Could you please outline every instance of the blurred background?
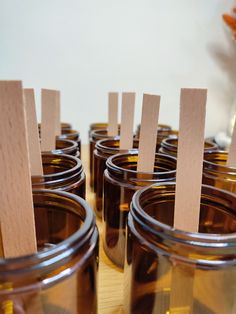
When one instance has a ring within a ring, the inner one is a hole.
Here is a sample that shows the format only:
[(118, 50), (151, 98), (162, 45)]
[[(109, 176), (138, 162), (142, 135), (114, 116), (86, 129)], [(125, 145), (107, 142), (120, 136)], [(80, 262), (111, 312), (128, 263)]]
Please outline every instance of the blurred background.
[(61, 89), (62, 111), (62, 121), (72, 123), (74, 128), (80, 131), (83, 143), (87, 142), (87, 134), (90, 123), (107, 121), (107, 91), (133, 91), (137, 92), (135, 124), (140, 123), (142, 92), (161, 94), (160, 123), (169, 124), (178, 129), (179, 113), (179, 91), (181, 87), (199, 87), (208, 88), (206, 136), (211, 136), (227, 128), (231, 106), (236, 97), (235, 83), (236, 77), (236, 47), (229, 30), (222, 21), (221, 13), (230, 12), (236, 1), (224, 0), (167, 0), (163, 1), (155, 0), (49, 0), (34, 1), (30, 0), (1, 0), (0, 17), (0, 79), (22, 79), (25, 87), (34, 87), (37, 95), (38, 118), (40, 121), (40, 88)]

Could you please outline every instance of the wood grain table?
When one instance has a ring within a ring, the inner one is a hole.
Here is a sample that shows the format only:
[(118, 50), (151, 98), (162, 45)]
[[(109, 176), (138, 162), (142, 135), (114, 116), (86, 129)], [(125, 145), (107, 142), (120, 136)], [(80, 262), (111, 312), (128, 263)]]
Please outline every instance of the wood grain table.
[[(97, 225), (99, 230), (100, 236), (100, 255), (99, 266), (98, 289), (98, 314), (118, 314), (123, 313), (123, 272), (112, 263), (106, 256), (103, 249), (102, 244), (102, 225), (101, 220), (97, 219)], [(91, 192), (89, 185), (89, 145), (82, 145), (82, 161), (83, 165), (86, 175), (86, 199), (92, 208), (94, 204), (94, 193)]]

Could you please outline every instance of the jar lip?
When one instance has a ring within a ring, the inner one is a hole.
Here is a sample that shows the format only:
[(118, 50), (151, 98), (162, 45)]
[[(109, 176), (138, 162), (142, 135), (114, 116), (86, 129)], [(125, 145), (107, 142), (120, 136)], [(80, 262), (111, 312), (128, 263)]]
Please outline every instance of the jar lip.
[(102, 135), (100, 136), (105, 135), (107, 136), (108, 129), (106, 128), (102, 128), (104, 129), (96, 129), (91, 131), (91, 136), (96, 135), (94, 136), (98, 135)]
[[(78, 203), (84, 207), (86, 213), (85, 218), (81, 227), (74, 233), (66, 239), (52, 247), (51, 247), (46, 250), (37, 252), (33, 254), (10, 258), (0, 258), (0, 266), (3, 266), (7, 264), (16, 265), (24, 261), (26, 257), (29, 264), (33, 264), (42, 262), (46, 259), (50, 259), (50, 257), (57, 256), (68, 248), (72, 246), (74, 242), (84, 238), (88, 232), (90, 228), (95, 227), (95, 218), (92, 210), (89, 205), (85, 200), (78, 196), (71, 193), (62, 191), (45, 189), (34, 189), (32, 194), (41, 194), (48, 195), (52, 196), (52, 194), (65, 197), (69, 199)], [(14, 270), (14, 265), (13, 268)]]
[(177, 145), (172, 143), (174, 141), (178, 141), (178, 136), (176, 135), (171, 136), (173, 137), (168, 137), (162, 140), (161, 146), (165, 145), (166, 146), (170, 147), (171, 148), (177, 148)]
[(94, 127), (95, 126), (104, 126), (104, 127), (108, 125), (108, 123), (106, 122), (95, 122), (90, 124), (90, 128)]
[(110, 138), (100, 139), (100, 140), (96, 142), (95, 149), (99, 148), (100, 149), (104, 149), (114, 151), (112, 150), (116, 150), (119, 151), (119, 147), (110, 147), (105, 144), (109, 141), (118, 141), (120, 140), (120, 136), (116, 135), (118, 136), (115, 136)]
[[(177, 149), (177, 145), (172, 143), (175, 141), (179, 142), (178, 141), (178, 135), (171, 135), (171, 137), (168, 137), (164, 139), (163, 140), (161, 144), (161, 146), (165, 146), (164, 145), (170, 148), (172, 148)], [(206, 139), (205, 138), (204, 143), (209, 145), (213, 147), (208, 147), (209, 151), (209, 152), (213, 151), (212, 152), (216, 151), (217, 147), (217, 144), (212, 143), (210, 140)]]
[(57, 139), (56, 142), (66, 143), (64, 142), (71, 144), (69, 147), (55, 149), (51, 151), (47, 152), (44, 153), (55, 153), (55, 154), (59, 151), (63, 151), (64, 154), (68, 153), (66, 152), (74, 149), (77, 150), (78, 144), (77, 146), (77, 142), (74, 141), (69, 139)]
[(218, 154), (225, 156), (229, 155), (228, 154), (228, 151), (218, 150), (216, 151), (209, 151), (204, 153), (204, 156), (203, 165), (208, 166), (209, 166), (214, 169), (218, 168), (223, 171), (221, 172), (228, 173), (230, 168), (230, 170), (236, 170), (236, 167), (229, 166), (218, 164), (212, 161), (206, 160), (205, 158), (206, 156), (210, 156)]
[[(57, 177), (60, 176), (74, 174), (74, 172), (81, 170), (82, 166), (82, 164), (81, 160), (74, 156), (63, 154), (57, 155), (59, 154), (43, 152), (42, 155), (43, 156), (53, 157), (58, 158), (62, 158), (75, 161), (76, 164), (75, 165), (73, 168), (55, 173), (50, 174), (46, 174), (42, 176), (31, 176), (32, 178), (36, 178), (35, 179), (40, 177), (48, 179), (46, 178), (48, 178), (56, 180)], [(42, 181), (42, 184), (46, 183)], [(37, 184), (38, 186), (38, 183)]]
[[(145, 212), (142, 208), (139, 201), (141, 195), (147, 191), (148, 189), (153, 188), (157, 186), (176, 186), (176, 182), (167, 182), (163, 183), (156, 183), (135, 192), (133, 196), (132, 201), (131, 212), (135, 206), (135, 211), (137, 211), (139, 216), (145, 221), (147, 221), (154, 228), (160, 228), (165, 231), (173, 238), (177, 238), (184, 241), (183, 239), (186, 238), (186, 241), (191, 241), (195, 242), (200, 241), (207, 241), (220, 244), (221, 242), (225, 242), (231, 240), (236, 240), (236, 233), (222, 234), (211, 234), (196, 232), (191, 232), (182, 230), (172, 227), (157, 220), (152, 217)], [(201, 185), (210, 190), (215, 191), (222, 192), (231, 196), (235, 198), (235, 194), (218, 188), (207, 185)]]
[(66, 138), (67, 135), (71, 135), (71, 136), (75, 135), (76, 137), (76, 135), (80, 136), (80, 132), (76, 130), (72, 129), (68, 129), (67, 128), (66, 133), (63, 133), (57, 137), (60, 139), (62, 139)]
[[(118, 147), (111, 147), (105, 144), (112, 141), (117, 142), (121, 141), (120, 140), (120, 136), (118, 135), (110, 138), (108, 138), (102, 139), (96, 142), (95, 149), (97, 149), (109, 151), (114, 151), (121, 152), (120, 148)], [(139, 142), (139, 140), (134, 138), (133, 140), (133, 144), (135, 142)], [(137, 150), (137, 148), (132, 148), (129, 150)], [(126, 150), (125, 150), (123, 151), (128, 151)]]
[[(168, 131), (172, 130), (172, 127), (170, 125), (166, 124), (158, 123), (158, 131), (161, 131), (159, 130), (164, 131)], [(137, 126), (138, 130), (141, 126), (141, 124), (138, 124)]]
[[(130, 152), (116, 154), (108, 158), (106, 162), (107, 167), (111, 167), (115, 170), (121, 172), (125, 171), (126, 173), (135, 174), (140, 173), (138, 174), (151, 175), (161, 173), (162, 175), (176, 173), (176, 170), (171, 170), (159, 172), (139, 172), (136, 170), (129, 169), (118, 166), (114, 163), (114, 159), (127, 156), (138, 156), (138, 149), (134, 149), (132, 150), (128, 151)], [(175, 157), (160, 153), (156, 153), (155, 156), (159, 157), (163, 157), (168, 159), (176, 163), (176, 159)]]

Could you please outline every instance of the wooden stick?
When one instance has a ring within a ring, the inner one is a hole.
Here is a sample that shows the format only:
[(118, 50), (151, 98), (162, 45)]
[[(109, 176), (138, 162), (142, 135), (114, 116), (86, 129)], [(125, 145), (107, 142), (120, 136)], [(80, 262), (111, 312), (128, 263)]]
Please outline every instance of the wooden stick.
[(122, 93), (122, 110), (121, 121), (120, 142), (120, 149), (123, 150), (127, 150), (133, 147), (133, 125), (134, 117), (135, 97), (135, 93)]
[(175, 203), (174, 226), (175, 228), (192, 232), (198, 232), (200, 208), (202, 174), (202, 170), (204, 147), (204, 138), (205, 116), (206, 109), (207, 89), (181, 89), (180, 110), (180, 125), (178, 143), (176, 184)]
[(229, 148), (229, 150), (227, 162), (227, 166), (230, 167), (236, 167), (236, 121), (235, 119), (234, 127), (232, 135), (231, 144)]
[(54, 149), (55, 149), (57, 132), (58, 132), (58, 128), (57, 124), (59, 115), (58, 112), (58, 96), (58, 91), (52, 90), (42, 89), (41, 94), (42, 108), (41, 131), (41, 150), (44, 151), (50, 151)]
[(40, 145), (39, 139), (39, 135), (37, 121), (35, 105), (34, 89), (24, 89), (24, 96), (26, 111), (28, 136), (29, 152), (30, 163), (31, 173), (32, 176), (43, 176), (43, 172), (42, 161)]
[(60, 91), (55, 91), (56, 93), (57, 102), (55, 103), (57, 104), (56, 107), (56, 116), (57, 114), (56, 119), (56, 136), (60, 136), (61, 134), (61, 102)]
[(158, 124), (159, 111), (160, 103), (160, 96), (154, 95), (150, 95), (144, 94), (143, 97), (142, 113), (142, 117), (140, 131), (139, 149), (137, 169), (138, 172), (153, 172), (155, 161), (156, 143)]
[(108, 95), (108, 136), (114, 136), (118, 135), (118, 93), (116, 92), (110, 92)]
[[(175, 202), (174, 225), (175, 228), (192, 232), (198, 232), (200, 209), (202, 174), (202, 170), (204, 147), (204, 134), (207, 91), (206, 89), (182, 89), (180, 101), (180, 126), (178, 142), (177, 167)], [(193, 305), (193, 291), (195, 272), (194, 264), (191, 268), (178, 263), (178, 261), (173, 261), (172, 277), (170, 301), (170, 313), (192, 313)]]
[(1, 187), (0, 189), (1, 209), (0, 214), (1, 228), (4, 256), (5, 258), (27, 255), (37, 252), (36, 236), (31, 184), (27, 138), (25, 110), (23, 100), (23, 93), (21, 81), (0, 81), (0, 128), (1, 134), (7, 134), (1, 137), (0, 162), (0, 183)]

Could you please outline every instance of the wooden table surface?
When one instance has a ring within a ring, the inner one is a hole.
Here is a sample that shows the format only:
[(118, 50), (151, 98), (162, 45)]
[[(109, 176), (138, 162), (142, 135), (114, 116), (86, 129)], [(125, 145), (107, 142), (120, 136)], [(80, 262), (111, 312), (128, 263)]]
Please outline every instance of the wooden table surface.
[[(123, 272), (112, 263), (106, 256), (103, 249), (102, 244), (102, 225), (101, 220), (97, 219), (97, 225), (99, 229), (100, 235), (100, 255), (99, 266), (98, 289), (98, 314), (112, 314), (123, 313)], [(93, 209), (94, 199), (94, 193), (91, 192), (89, 185), (89, 145), (82, 145), (82, 161), (86, 175), (86, 199)]]

